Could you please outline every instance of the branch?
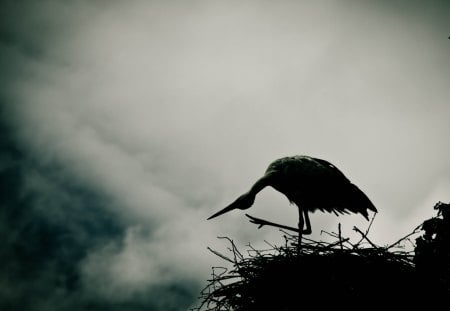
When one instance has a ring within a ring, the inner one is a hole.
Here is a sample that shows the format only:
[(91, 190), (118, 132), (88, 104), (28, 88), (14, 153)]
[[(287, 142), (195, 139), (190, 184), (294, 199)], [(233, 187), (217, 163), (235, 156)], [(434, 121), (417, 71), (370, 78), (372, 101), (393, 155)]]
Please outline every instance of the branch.
[(351, 239), (348, 238), (347, 238), (340, 240), (334, 243), (326, 245), (325, 248), (332, 248), (337, 245), (340, 245), (341, 251), (343, 248), (343, 244), (341, 243), (346, 242), (347, 242)]
[[(353, 230), (361, 234), (363, 238), (364, 239), (368, 241), (371, 245), (372, 247), (377, 248), (379, 247), (376, 245), (368, 239), (366, 234), (361, 231), (360, 229), (355, 226), (354, 225)], [(355, 245), (357, 245), (360, 243), (358, 242), (359, 243)]]
[(354, 245), (358, 246), (364, 239), (367, 239), (367, 236), (374, 221), (375, 217), (376, 217), (377, 213), (375, 213), (372, 218), (369, 224), (369, 225), (366, 230), (365, 234), (362, 234), (362, 236), (361, 240), (360, 240)]
[(422, 224), (418, 226), (412, 231), (414, 232), (412, 232), (404, 237), (403, 237), (394, 243), (390, 245), (387, 247), (385, 248), (389, 249), (398, 244), (404, 240), (410, 237), (410, 236), (415, 234), (420, 231), (420, 230), (422, 226)]
[(214, 250), (209, 247), (207, 247), (208, 250), (217, 256), (231, 263), (233, 263), (235, 262), (231, 259), (222, 254), (217, 251)]
[(258, 229), (259, 229), (266, 225), (268, 226), (272, 226), (277, 227), (283, 229), (290, 230), (298, 233), (299, 231), (299, 229), (283, 225), (267, 221), (263, 219), (258, 218), (248, 215), (250, 214), (245, 214), (250, 220), (250, 222), (258, 225)]
[(231, 244), (231, 248), (227, 248), (232, 252), (233, 252), (234, 257), (234, 261), (237, 262), (237, 258), (238, 256), (241, 261), (244, 258), (242, 254), (240, 253), (233, 240), (227, 237), (218, 237), (218, 239), (225, 239)]

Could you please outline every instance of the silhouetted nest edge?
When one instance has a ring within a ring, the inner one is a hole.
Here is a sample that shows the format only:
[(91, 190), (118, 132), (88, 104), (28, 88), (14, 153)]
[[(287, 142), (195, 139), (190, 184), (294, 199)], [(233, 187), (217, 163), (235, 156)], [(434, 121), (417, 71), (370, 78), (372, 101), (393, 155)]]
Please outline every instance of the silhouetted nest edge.
[(228, 240), (230, 256), (208, 248), (213, 253), (232, 265), (231, 270), (224, 267), (212, 267), (212, 277), (202, 291), (200, 297), (201, 304), (196, 310), (299, 310), (302, 300), (315, 301), (319, 307), (356, 307), (355, 303), (371, 301), (371, 304), (383, 305), (387, 301), (404, 306), (415, 306), (419, 302), (437, 302), (449, 298), (448, 289), (428, 275), (417, 272), (414, 261), (414, 251), (407, 251), (397, 246), (404, 242), (415, 244), (409, 238), (420, 231), (421, 226), (417, 226), (411, 233), (388, 246), (379, 246), (368, 239), (367, 234), (355, 227), (353, 229), (361, 234), (361, 240), (354, 244), (347, 238), (342, 238), (340, 234), (324, 232), (335, 238), (334, 242), (320, 242), (304, 238), (299, 253), (297, 247), (298, 237), (282, 230), (285, 242), (283, 246), (276, 246), (266, 242), (269, 247), (265, 250), (256, 250), (250, 244), (245, 257), (238, 249), (232, 239), (225, 237), (219, 238)]

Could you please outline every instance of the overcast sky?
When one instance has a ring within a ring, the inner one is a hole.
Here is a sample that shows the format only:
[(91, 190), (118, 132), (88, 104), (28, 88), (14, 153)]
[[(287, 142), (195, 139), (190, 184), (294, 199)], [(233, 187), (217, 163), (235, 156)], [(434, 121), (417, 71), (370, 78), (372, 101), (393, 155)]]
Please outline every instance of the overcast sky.
[[(450, 202), (450, 39), (450, 3), (446, 1), (32, 1), (2, 1), (0, 7), (1, 196), (0, 231), (5, 239), (0, 270), (0, 305), (2, 309), (57, 310), (184, 310), (194, 305), (200, 289), (205, 285), (212, 265), (225, 264), (206, 250), (207, 245), (224, 252), (227, 245), (215, 237), (229, 236), (245, 249), (245, 244), (261, 245), (265, 239), (277, 244), (281, 233), (269, 228), (258, 230), (238, 210), (211, 221), (204, 220), (246, 191), (264, 172), (270, 162), (282, 156), (301, 154), (324, 158), (337, 166), (372, 199), (379, 211), (370, 234), (372, 241), (384, 245), (405, 235), (426, 218), (434, 215), (433, 206), (438, 201)], [(269, 188), (260, 193), (250, 211), (252, 215), (295, 226), (297, 213), (284, 196)], [(345, 231), (349, 235), (354, 224), (365, 230), (367, 223), (360, 215), (340, 216), (316, 213), (311, 216), (315, 237), (320, 238), (320, 230), (335, 231), (340, 221)]]

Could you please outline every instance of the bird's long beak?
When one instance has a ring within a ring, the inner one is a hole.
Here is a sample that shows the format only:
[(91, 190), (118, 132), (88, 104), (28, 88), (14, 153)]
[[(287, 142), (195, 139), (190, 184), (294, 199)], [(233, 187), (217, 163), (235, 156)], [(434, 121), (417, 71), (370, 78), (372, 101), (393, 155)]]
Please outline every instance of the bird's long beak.
[(232, 210), (236, 209), (236, 208), (233, 203), (229, 205), (223, 209), (211, 216), (206, 220), (209, 220), (216, 217), (228, 212)]

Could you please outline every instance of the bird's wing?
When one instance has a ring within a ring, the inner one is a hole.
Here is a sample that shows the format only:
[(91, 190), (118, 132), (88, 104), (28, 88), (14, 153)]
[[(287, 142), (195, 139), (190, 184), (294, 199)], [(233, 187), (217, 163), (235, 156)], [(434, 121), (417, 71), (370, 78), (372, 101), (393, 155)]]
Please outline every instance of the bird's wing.
[(325, 160), (317, 158), (311, 158), (314, 160), (324, 167), (331, 173), (337, 177), (350, 183), (349, 179), (335, 166), (329, 162)]
[(299, 156), (286, 157), (278, 159), (271, 163), (267, 169), (266, 174), (274, 173), (277, 174), (281, 174), (290, 179), (292, 183), (308, 181), (308, 183), (316, 181), (325, 182), (323, 181), (334, 182), (350, 182), (341, 171), (329, 162), (324, 160), (307, 156)]

